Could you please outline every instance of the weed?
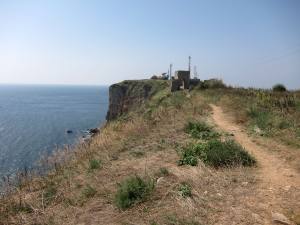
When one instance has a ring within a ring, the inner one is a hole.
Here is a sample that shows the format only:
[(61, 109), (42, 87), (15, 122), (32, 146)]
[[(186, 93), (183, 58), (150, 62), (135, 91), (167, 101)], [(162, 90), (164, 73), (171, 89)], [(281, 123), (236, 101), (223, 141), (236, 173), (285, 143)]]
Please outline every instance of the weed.
[(15, 213), (23, 212), (26, 213), (32, 213), (33, 211), (32, 207), (29, 204), (23, 202), (17, 203), (19, 204), (15, 203), (11, 204), (10, 209), (8, 209)]
[(95, 170), (101, 168), (101, 161), (96, 159), (91, 159), (89, 162), (89, 171)]
[(250, 108), (247, 113), (249, 117), (253, 120), (253, 123), (259, 127), (261, 129), (265, 131), (269, 131), (271, 130), (273, 126), (273, 122), (274, 120), (273, 116), (270, 112), (266, 111), (264, 111), (260, 110), (255, 107), (250, 107)]
[(190, 145), (182, 149), (180, 160), (179, 159), (178, 164), (179, 166), (183, 165), (187, 165), (196, 166), (198, 163), (198, 159), (196, 155), (192, 145)]
[(132, 206), (133, 204), (141, 202), (145, 200), (153, 190), (155, 186), (153, 185), (155, 184), (153, 180), (149, 178), (145, 179), (142, 178), (138, 176), (134, 176), (128, 178), (119, 184), (118, 183), (118, 188), (117, 192), (115, 196), (115, 203), (118, 208), (123, 210), (128, 208)]
[(288, 121), (284, 120), (283, 120), (279, 122), (278, 127), (280, 129), (286, 129), (290, 127), (291, 127), (291, 125)]
[(134, 151), (130, 153), (131, 155), (137, 158), (140, 158), (144, 156), (145, 154), (145, 152), (137, 150), (138, 151)]
[(90, 198), (94, 197), (97, 192), (94, 188), (89, 185), (87, 185), (82, 191), (82, 196), (85, 198)]
[(163, 176), (168, 176), (169, 174), (169, 172), (167, 168), (163, 167), (162, 166), (159, 170), (159, 174)]
[(193, 196), (192, 195), (192, 191), (191, 186), (187, 183), (181, 183), (181, 185), (180, 185), (178, 190), (179, 194), (184, 198)]
[(200, 225), (200, 223), (190, 219), (179, 218), (175, 215), (170, 215), (166, 217), (166, 224), (169, 225)]
[(43, 198), (45, 202), (45, 204), (49, 204), (55, 197), (57, 193), (57, 190), (54, 184), (55, 183), (49, 183), (45, 189), (43, 193)]
[(192, 137), (197, 139), (208, 140), (214, 138), (216, 138), (220, 136), (220, 134), (216, 132), (206, 123), (202, 121), (203, 122), (195, 122), (189, 121), (185, 127), (186, 134), (187, 133), (189, 133)]

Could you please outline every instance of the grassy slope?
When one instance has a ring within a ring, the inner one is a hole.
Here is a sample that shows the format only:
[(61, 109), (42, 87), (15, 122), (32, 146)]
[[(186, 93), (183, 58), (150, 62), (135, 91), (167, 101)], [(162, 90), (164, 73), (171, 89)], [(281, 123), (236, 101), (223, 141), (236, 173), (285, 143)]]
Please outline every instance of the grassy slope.
[[(210, 108), (208, 103), (215, 99), (229, 111), (234, 114), (240, 115), (245, 124), (250, 126), (251, 119), (241, 108), (240, 104), (234, 104), (232, 95), (235, 101), (244, 102), (238, 95), (222, 90), (194, 91), (190, 93), (183, 92), (171, 93), (166, 89), (156, 94), (146, 105), (118, 120), (110, 123), (105, 126), (99, 135), (94, 138), (90, 144), (77, 147), (74, 152), (63, 151), (54, 156), (51, 161), (56, 167), (47, 177), (37, 178), (19, 187), (10, 195), (0, 200), (0, 224), (127, 224), (168, 224), (172, 225), (189, 224), (213, 224), (217, 223), (230, 224), (234, 222), (247, 224), (256, 224), (260, 219), (263, 224), (264, 213), (263, 206), (248, 202), (247, 197), (255, 196), (256, 190), (255, 168), (246, 168), (242, 167), (216, 170), (201, 163), (196, 167), (176, 165), (179, 158), (177, 151), (188, 143), (195, 141), (183, 131), (187, 121), (200, 119), (209, 121)], [(146, 200), (124, 211), (120, 211), (113, 203), (119, 182), (132, 175), (136, 175), (150, 177), (158, 181), (154, 191)], [(182, 182), (191, 188), (191, 197), (183, 197), (181, 193)], [(286, 201), (286, 208), (290, 208), (290, 203)], [(293, 118), (296, 111), (288, 115)], [(231, 101), (225, 99), (230, 96)]]

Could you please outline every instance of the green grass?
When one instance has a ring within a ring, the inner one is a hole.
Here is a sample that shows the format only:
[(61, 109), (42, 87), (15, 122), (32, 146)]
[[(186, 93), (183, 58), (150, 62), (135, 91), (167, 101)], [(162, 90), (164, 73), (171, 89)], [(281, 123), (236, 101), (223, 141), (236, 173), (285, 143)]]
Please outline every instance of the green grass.
[(192, 190), (191, 186), (187, 183), (181, 183), (178, 190), (179, 194), (184, 198), (191, 197), (192, 195)]
[(118, 208), (123, 210), (128, 208), (137, 203), (144, 201), (150, 194), (153, 190), (155, 186), (155, 184), (153, 180), (149, 178), (144, 179), (138, 176), (134, 176), (126, 179), (118, 185), (118, 189), (116, 194), (115, 197), (115, 203)]
[(203, 121), (197, 122), (199, 121), (190, 121), (186, 124), (185, 128), (185, 132), (191, 135), (192, 138), (198, 139), (207, 140), (219, 137), (220, 135), (220, 134), (214, 131), (212, 127), (207, 124), (207, 123)]
[(48, 183), (43, 193), (43, 198), (46, 205), (50, 204), (51, 202), (55, 197), (57, 193), (57, 189), (54, 184), (55, 183)]
[(182, 149), (180, 159), (178, 162), (179, 167), (180, 166), (182, 165), (186, 165), (197, 166), (198, 164), (198, 158), (196, 154), (195, 153), (193, 144), (188, 146)]
[(169, 174), (169, 172), (167, 168), (163, 167), (162, 166), (159, 170), (159, 175), (164, 176), (168, 176)]
[(182, 149), (181, 159), (179, 161), (179, 165), (189, 165), (193, 166), (197, 165), (198, 158), (202, 160), (206, 165), (212, 166), (216, 168), (223, 167), (228, 167), (240, 165), (245, 166), (253, 166), (256, 162), (255, 160), (243, 147), (231, 140), (226, 141), (222, 141), (215, 139), (209, 141), (206, 143), (202, 143), (192, 144)]
[(91, 171), (101, 168), (101, 163), (102, 165), (101, 160), (94, 159), (90, 159), (92, 160), (89, 160), (89, 171)]
[(219, 140), (212, 140), (204, 144), (199, 144), (195, 146), (194, 151), (204, 163), (217, 168), (221, 167), (236, 166), (234, 165), (250, 166), (254, 165), (256, 161), (243, 147), (232, 140), (225, 141), (223, 142)]

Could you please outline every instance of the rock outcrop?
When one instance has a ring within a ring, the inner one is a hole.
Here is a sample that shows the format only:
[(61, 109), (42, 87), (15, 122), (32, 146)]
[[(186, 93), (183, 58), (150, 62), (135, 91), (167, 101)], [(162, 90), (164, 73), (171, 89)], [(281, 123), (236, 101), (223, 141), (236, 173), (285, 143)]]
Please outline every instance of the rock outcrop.
[(158, 80), (128, 80), (120, 83), (114, 84), (110, 86), (109, 91), (109, 107), (106, 118), (108, 122), (109, 121), (114, 119), (123, 114), (127, 112), (132, 108), (140, 105), (146, 100), (150, 98), (152, 95), (158, 91), (168, 87), (168, 81)]

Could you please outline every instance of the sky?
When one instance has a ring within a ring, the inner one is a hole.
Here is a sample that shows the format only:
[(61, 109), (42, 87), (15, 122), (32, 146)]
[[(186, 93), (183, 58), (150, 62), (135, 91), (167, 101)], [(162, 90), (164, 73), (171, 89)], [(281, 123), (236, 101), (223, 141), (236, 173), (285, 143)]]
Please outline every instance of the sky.
[(173, 64), (174, 70), (188, 69), (188, 56), (192, 56), (192, 69), (196, 65), (199, 79), (220, 78), (226, 83), (237, 86), (270, 88), (276, 83), (282, 83), (291, 89), (300, 89), (300, 0), (130, 0), (4, 0), (0, 0), (0, 83), (37, 84), (56, 84), (107, 85), (127, 79), (142, 79), (168, 71), (169, 63)]

